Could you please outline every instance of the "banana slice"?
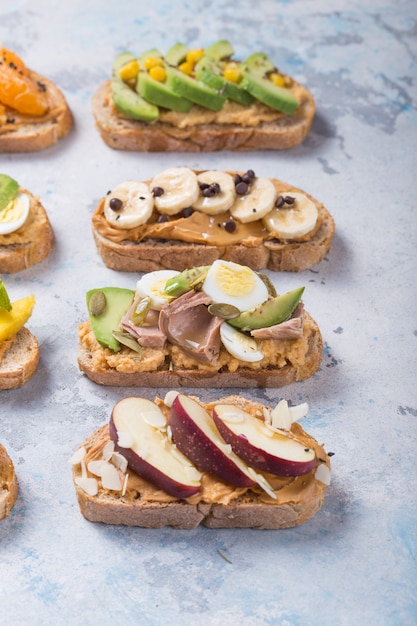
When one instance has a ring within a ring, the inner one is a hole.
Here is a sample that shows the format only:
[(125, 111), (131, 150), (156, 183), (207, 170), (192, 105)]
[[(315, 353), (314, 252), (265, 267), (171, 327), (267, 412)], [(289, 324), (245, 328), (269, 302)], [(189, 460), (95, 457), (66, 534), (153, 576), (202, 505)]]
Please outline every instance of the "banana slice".
[(200, 190), (196, 174), (191, 169), (184, 167), (167, 169), (155, 176), (150, 185), (150, 189), (153, 191), (155, 205), (160, 213), (166, 215), (175, 215), (185, 208), (192, 207), (199, 197)]
[(247, 223), (261, 219), (273, 209), (278, 194), (272, 181), (268, 178), (254, 178), (249, 187), (249, 192), (241, 196), (237, 196), (235, 201), (229, 211), (235, 219), (243, 223)]
[(10, 234), (10, 233), (14, 232), (23, 226), (28, 217), (30, 208), (30, 199), (28, 195), (23, 193), (18, 193), (15, 198), (8, 203), (5, 208), (0, 211), (0, 235)]
[(200, 188), (200, 194), (198, 200), (193, 204), (193, 208), (208, 215), (217, 215), (225, 212), (233, 205), (236, 196), (235, 185), (233, 178), (225, 172), (210, 170), (201, 173), (197, 175)]
[(227, 322), (223, 322), (220, 326), (220, 334), (221, 340), (226, 350), (233, 356), (241, 361), (250, 362), (256, 362), (263, 359), (263, 354), (259, 347), (257, 342), (254, 338), (244, 334), (231, 326)]
[(302, 237), (314, 229), (318, 218), (318, 211), (316, 205), (305, 194), (290, 191), (285, 193), (284, 197), (295, 198), (292, 204), (285, 204), (279, 208), (275, 208), (263, 218), (263, 222), (267, 229), (278, 238), (290, 240)]
[(120, 229), (131, 229), (146, 223), (152, 214), (154, 202), (152, 194), (148, 186), (144, 182), (126, 181), (116, 187), (106, 196), (104, 206), (104, 214), (106, 219), (111, 226)]

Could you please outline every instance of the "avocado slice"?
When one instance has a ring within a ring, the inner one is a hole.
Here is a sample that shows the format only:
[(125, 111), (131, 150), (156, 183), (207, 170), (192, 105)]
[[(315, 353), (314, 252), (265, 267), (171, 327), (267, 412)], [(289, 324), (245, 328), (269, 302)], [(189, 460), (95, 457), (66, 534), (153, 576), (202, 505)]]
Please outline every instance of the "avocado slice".
[(221, 60), (216, 59), (208, 55), (202, 57), (196, 65), (196, 78), (210, 87), (224, 94), (228, 98), (244, 106), (249, 106), (254, 100), (253, 96), (239, 84), (226, 79), (222, 75), (223, 67), (222, 69)]
[(19, 183), (9, 176), (4, 174), (0, 174), (0, 212), (15, 198), (19, 189)]
[(109, 348), (115, 352), (120, 351), (120, 344), (113, 335), (113, 331), (118, 331), (121, 320), (131, 305), (135, 296), (135, 292), (129, 289), (113, 287), (106, 287), (89, 290), (86, 295), (86, 300), (91, 326), (94, 334), (98, 342), (103, 346)]
[(284, 113), (293, 114), (300, 104), (288, 88), (278, 86), (268, 79), (268, 73), (272, 72), (275, 68), (269, 58), (265, 53), (259, 52), (251, 55), (241, 64), (242, 78), (240, 85), (249, 92), (256, 98), (268, 106)]
[(293, 312), (299, 303), (305, 288), (302, 287), (271, 299), (252, 309), (241, 313), (238, 317), (228, 320), (229, 324), (242, 330), (251, 330), (269, 327), (280, 323), (286, 320)]
[(234, 50), (232, 46), (228, 40), (219, 40), (204, 49), (204, 55), (214, 59), (219, 60), (229, 58), (234, 54)]
[(164, 58), (166, 62), (170, 65), (175, 67), (179, 65), (183, 61), (184, 61), (189, 50), (189, 49), (185, 44), (181, 43), (176, 43), (169, 49)]
[(205, 108), (215, 111), (219, 111), (223, 106), (226, 100), (225, 96), (202, 82), (192, 77), (185, 74), (176, 68), (167, 65), (167, 85), (179, 95), (190, 100), (194, 103), (200, 105)]
[(159, 110), (157, 106), (147, 101), (143, 98), (119, 77), (119, 69), (128, 62), (137, 58), (129, 52), (123, 52), (117, 56), (114, 62), (112, 76), (111, 84), (113, 100), (118, 110), (129, 118), (141, 121), (148, 122), (156, 120), (159, 116)]

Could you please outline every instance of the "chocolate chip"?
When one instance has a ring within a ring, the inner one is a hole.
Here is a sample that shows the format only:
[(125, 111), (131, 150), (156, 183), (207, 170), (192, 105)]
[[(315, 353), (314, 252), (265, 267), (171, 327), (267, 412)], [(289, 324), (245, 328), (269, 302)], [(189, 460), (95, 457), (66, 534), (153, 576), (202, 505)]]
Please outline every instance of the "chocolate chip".
[(295, 200), (295, 198), (290, 196), (285, 196), (284, 201), (285, 199), (285, 203), (290, 205), (294, 204)]
[(234, 182), (236, 186), (240, 181), (241, 183), (242, 178), (237, 172), (234, 177)]
[(277, 208), (281, 208), (285, 204), (285, 200), (284, 200), (283, 196), (279, 195), (277, 199), (275, 205)]
[(253, 170), (249, 169), (242, 177), (242, 180), (248, 184), (252, 182), (255, 177), (255, 174)]
[(168, 216), (164, 215), (159, 215), (157, 219), (158, 224), (159, 223), (166, 222), (168, 221)]
[(229, 233), (233, 233), (236, 229), (237, 227), (236, 222), (232, 221), (234, 220), (230, 220), (226, 222), (223, 224), (225, 230)]
[(154, 197), (158, 197), (163, 195), (164, 193), (164, 189), (160, 187), (154, 187), (152, 190), (152, 194)]
[(236, 185), (236, 193), (239, 195), (244, 195), (247, 193), (248, 189), (248, 184), (242, 181)]
[(114, 197), (110, 199), (109, 205), (110, 209), (111, 209), (114, 211), (119, 211), (122, 207), (123, 203), (122, 202), (119, 198)]
[(191, 216), (194, 212), (193, 208), (191, 207), (187, 207), (183, 209), (181, 213), (182, 217), (186, 218)]

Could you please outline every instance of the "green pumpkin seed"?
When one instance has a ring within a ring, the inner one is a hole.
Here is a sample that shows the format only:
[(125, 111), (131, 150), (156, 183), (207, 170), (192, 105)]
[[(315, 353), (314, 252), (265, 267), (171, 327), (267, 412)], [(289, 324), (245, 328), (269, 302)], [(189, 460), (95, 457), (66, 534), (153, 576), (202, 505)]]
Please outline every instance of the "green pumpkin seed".
[(120, 331), (112, 331), (114, 338), (120, 343), (125, 346), (133, 350), (138, 353), (142, 353), (142, 348), (133, 336), (127, 333), (124, 333)]
[(106, 306), (106, 297), (103, 291), (95, 291), (91, 296), (89, 302), (89, 306), (90, 312), (92, 316), (97, 317), (103, 313)]
[(224, 303), (214, 303), (208, 306), (208, 310), (211, 315), (225, 319), (233, 319), (239, 316), (241, 312), (238, 308), (232, 305)]
[(140, 300), (132, 313), (131, 317), (131, 321), (136, 325), (141, 325), (144, 321), (151, 307), (151, 299), (149, 296), (145, 296)]
[(277, 294), (275, 287), (267, 275), (263, 274), (264, 273), (257, 272), (257, 274), (261, 279), (264, 283), (267, 288), (268, 292), (269, 295), (274, 298), (278, 295)]

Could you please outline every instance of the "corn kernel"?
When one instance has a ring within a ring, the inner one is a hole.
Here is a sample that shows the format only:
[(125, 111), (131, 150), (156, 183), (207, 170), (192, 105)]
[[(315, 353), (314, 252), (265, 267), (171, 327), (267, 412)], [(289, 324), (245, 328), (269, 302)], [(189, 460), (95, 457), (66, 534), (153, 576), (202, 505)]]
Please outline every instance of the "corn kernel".
[(192, 49), (187, 53), (186, 57), (186, 61), (190, 63), (194, 66), (201, 58), (202, 57), (204, 52), (203, 48), (199, 48), (201, 49)]
[(234, 83), (239, 83), (241, 79), (241, 73), (237, 65), (228, 65), (224, 70), (223, 75), (225, 79)]
[(167, 76), (165, 68), (160, 66), (155, 66), (149, 69), (149, 76), (159, 82), (163, 82), (166, 80), (166, 76)]
[(178, 66), (178, 69), (185, 74), (191, 76), (193, 76), (194, 66), (190, 62), (186, 61), (185, 61)]
[(120, 67), (119, 74), (123, 81), (128, 81), (132, 79), (136, 78), (139, 71), (139, 65), (137, 60), (133, 60)]
[(154, 67), (158, 67), (163, 66), (163, 61), (164, 60), (159, 57), (146, 57), (144, 61), (144, 65), (146, 70), (148, 70), (148, 71)]
[(272, 72), (269, 77), (270, 80), (277, 86), (283, 87), (285, 84), (284, 78), (278, 73), (276, 72)]

